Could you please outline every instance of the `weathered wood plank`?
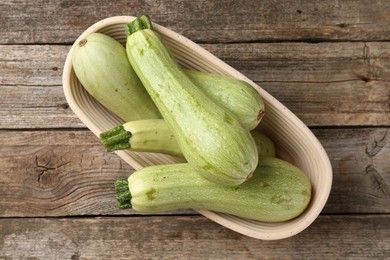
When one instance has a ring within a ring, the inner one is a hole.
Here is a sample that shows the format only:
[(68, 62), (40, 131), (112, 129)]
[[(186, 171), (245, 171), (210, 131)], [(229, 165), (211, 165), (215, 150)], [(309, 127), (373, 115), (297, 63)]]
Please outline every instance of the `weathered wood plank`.
[[(358, 129), (314, 129), (313, 132), (317, 136), (327, 152), (331, 162), (334, 174), (333, 185), (330, 197), (324, 211), (328, 213), (354, 213), (383, 212), (390, 213), (390, 128), (360, 128)], [(370, 211), (366, 208), (369, 204)]]
[(81, 122), (70, 108), (65, 98), (62, 86), (41, 86), (8, 85), (4, 86), (0, 86), (1, 91), (0, 100), (0, 129), (29, 129), (52, 128), (85, 128), (85, 125)]
[(0, 216), (45, 216), (91, 214), (113, 214), (118, 212), (114, 192), (114, 180), (120, 177), (127, 176), (134, 170), (114, 154), (105, 152), (96, 137), (88, 131), (77, 131), (73, 132), (59, 131), (17, 132), (0, 131), (1, 140), (6, 140), (0, 149), (2, 155), (0, 159), (0, 190), (1, 198)]
[(272, 241), (261, 241), (241, 235), (199, 216), (174, 217), (170, 216), (148, 217), (77, 218), (59, 219), (48, 218), (38, 219), (0, 219), (0, 258), (5, 259), (158, 259), (278, 259), (386, 259), (390, 253), (390, 237), (387, 233), (390, 229), (390, 215), (346, 216), (341, 216), (321, 216), (307, 229), (294, 237), (282, 240)]
[[(390, 125), (390, 42), (372, 42), (370, 43), (325, 43), (317, 44), (295, 43), (237, 44), (203, 44), (204, 47), (256, 82), (295, 113), (309, 126), (326, 126), (375, 125), (379, 126)], [(62, 90), (62, 71), (69, 46), (46, 45), (18, 46), (16, 45), (0, 46), (0, 85), (2, 93), (0, 97), (0, 128), (45, 128), (84, 127), (69, 108)]]
[[(390, 254), (390, 86), (390, 1), (351, 0), (341, 1), (246, 1), (242, 0), (212, 1), (143, 0), (123, 1), (75, 1), (51, 0), (47, 1), (5, 0), (0, 2), (0, 141), (0, 259), (183, 259), (257, 259), (261, 258), (386, 259)], [(70, 46), (79, 34), (98, 20), (115, 15), (139, 15), (148, 13), (153, 20), (197, 42), (259, 84), (299, 116), (307, 125), (311, 126), (328, 153), (334, 170), (334, 181), (331, 195), (322, 215), (305, 231), (292, 238), (279, 241), (260, 241), (240, 235), (188, 210), (169, 212), (153, 216), (141, 216), (130, 210), (122, 211), (117, 209), (113, 191), (113, 181), (120, 177), (126, 177), (134, 170), (114, 154), (106, 153), (95, 136), (86, 129), (69, 108), (63, 94), (61, 83), (63, 65)]]
[[(116, 179), (128, 177), (134, 170), (114, 154), (106, 153), (97, 138), (88, 131), (0, 131), (0, 140), (4, 140), (0, 149), (0, 192), (1, 196), (0, 205), (0, 216), (6, 217), (63, 216), (94, 215), (134, 214), (131, 210), (125, 211), (118, 210), (114, 194), (113, 184)], [(333, 166), (334, 180), (332, 191), (323, 213), (390, 213), (390, 128), (363, 128), (361, 129), (315, 129), (314, 132), (322, 143), (330, 158)], [(195, 213), (191, 210), (184, 213)]]
[(71, 127), (85, 127), (70, 109), (65, 98), (62, 86), (62, 72), (66, 56), (70, 48), (69, 46), (52, 46), (48, 45), (40, 46), (36, 45), (30, 46), (0, 46), (0, 87), (1, 91), (0, 104), (0, 128), (45, 128), (52, 127), (56, 128)]
[(19, 1), (9, 0), (0, 2), (0, 23), (4, 26), (0, 26), (0, 44), (39, 43), (70, 43), (83, 31), (92, 24), (102, 19), (116, 15), (127, 15), (138, 16), (146, 13), (150, 15), (154, 21), (174, 30), (197, 42), (210, 42), (287, 41), (365, 40), (389, 40), (390, 30), (390, 1), (382, 0), (373, 2), (369, 0), (327, 1), (313, 1), (309, 3), (305, 1), (247, 1), (243, 0), (213, 1), (173, 1), (169, 0), (153, 1), (118, 1), (114, 3), (105, 1), (62, 1), (58, 0), (44, 1)]

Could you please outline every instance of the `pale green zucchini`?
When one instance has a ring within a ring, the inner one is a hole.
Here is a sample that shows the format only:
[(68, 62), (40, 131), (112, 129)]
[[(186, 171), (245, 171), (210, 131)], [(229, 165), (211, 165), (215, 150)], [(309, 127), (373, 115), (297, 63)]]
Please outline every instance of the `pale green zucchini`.
[(246, 82), (230, 77), (222, 75), (208, 73), (185, 69), (184, 71), (188, 77), (214, 101), (228, 110), (237, 117), (237, 118), (246, 129), (253, 130), (260, 122), (265, 112), (265, 106), (262, 98), (256, 90)]
[[(130, 121), (144, 119), (162, 118), (157, 108), (132, 68), (127, 58), (126, 50), (120, 43), (110, 36), (98, 33), (92, 33), (83, 39), (75, 46), (72, 57), (73, 67), (77, 77), (87, 91), (92, 96), (106, 108), (125, 121)], [(236, 116), (246, 129), (250, 130), (258, 125), (264, 112), (264, 103), (261, 97), (250, 85), (243, 81), (220, 75), (189, 70), (185, 70), (186, 74), (203, 90), (216, 102), (223, 106)]]
[(128, 25), (128, 34), (126, 46), (128, 58), (133, 68), (161, 113), (164, 119), (173, 132), (182, 152), (188, 163), (208, 180), (226, 186), (233, 186), (241, 184), (251, 176), (258, 163), (258, 155), (256, 145), (251, 135), (232, 114), (217, 104), (192, 82), (179, 65), (175, 61), (157, 35), (147, 26), (150, 22), (147, 17), (141, 17)]
[(120, 208), (132, 208), (139, 213), (155, 213), (189, 208), (198, 209), (203, 209), (230, 214), (241, 217), (266, 222), (277, 222), (289, 220), (301, 214), (309, 204), (311, 197), (311, 186), (310, 182), (303, 172), (293, 165), (283, 160), (272, 157), (265, 157), (260, 160), (258, 166), (251, 179), (236, 187), (224, 187), (208, 181), (199, 175), (189, 164), (157, 165), (144, 168), (135, 172), (126, 180), (117, 180), (116, 185), (116, 193)]
[(125, 121), (130, 121), (142, 119), (147, 119), (162, 118), (160, 113), (129, 63), (127, 57), (125, 48), (117, 41), (111, 37), (98, 33), (92, 33), (77, 43), (73, 51), (72, 58), (73, 68), (77, 77), (87, 92), (106, 108)]
[[(163, 119), (147, 119), (128, 122), (100, 134), (100, 139), (103, 145), (108, 152), (123, 150), (127, 150), (141, 152), (146, 152), (163, 153), (181, 157), (183, 157), (181, 150), (175, 138), (173, 133)], [(259, 130), (254, 128), (251, 132), (256, 144), (259, 156), (275, 156), (275, 146), (272, 140)]]
[(183, 157), (183, 155), (173, 133), (163, 119), (146, 119), (144, 120), (130, 121), (100, 134), (100, 139), (103, 145), (108, 152), (123, 150), (129, 150), (139, 152), (144, 152), (163, 153)]
[(276, 155), (276, 150), (274, 142), (265, 134), (260, 130), (256, 129), (252, 131), (251, 132), (251, 133), (255, 141), (257, 148), (259, 156), (266, 156), (275, 157)]

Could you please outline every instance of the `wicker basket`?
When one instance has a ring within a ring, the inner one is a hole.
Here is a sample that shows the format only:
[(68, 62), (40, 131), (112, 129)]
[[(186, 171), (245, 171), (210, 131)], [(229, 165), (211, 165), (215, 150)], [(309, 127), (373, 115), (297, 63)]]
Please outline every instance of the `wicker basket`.
[[(295, 235), (308, 227), (318, 216), (322, 210), (328, 198), (332, 183), (332, 168), (328, 157), (322, 146), (307, 126), (282, 104), (260, 87), (243, 75), (198, 45), (184, 37), (164, 27), (154, 24), (154, 28), (159, 34), (178, 62), (183, 66), (201, 71), (211, 72), (225, 75), (229, 75), (247, 82), (260, 93), (266, 104), (266, 114), (259, 126), (276, 144), (278, 157), (291, 162), (301, 169), (310, 179), (313, 187), (311, 203), (303, 214), (292, 220), (280, 223), (267, 223), (245, 219), (225, 214), (202, 210), (195, 210), (206, 217), (230, 229), (250, 237), (265, 240), (273, 240), (286, 238)], [(123, 123), (120, 119), (108, 111), (89, 95), (84, 89), (78, 80), (72, 68), (71, 58), (73, 46), (68, 54), (63, 73), (63, 86), (65, 95), (70, 107), (83, 123), (98, 137), (100, 133)], [(125, 44), (126, 38), (124, 31), (124, 26), (136, 18), (129, 16), (118, 16), (101, 20), (87, 29), (75, 43), (92, 32), (98, 32), (106, 34)], [(168, 155), (149, 153), (141, 153), (126, 151), (118, 151), (118, 155), (136, 170), (149, 165), (175, 163), (176, 159)]]

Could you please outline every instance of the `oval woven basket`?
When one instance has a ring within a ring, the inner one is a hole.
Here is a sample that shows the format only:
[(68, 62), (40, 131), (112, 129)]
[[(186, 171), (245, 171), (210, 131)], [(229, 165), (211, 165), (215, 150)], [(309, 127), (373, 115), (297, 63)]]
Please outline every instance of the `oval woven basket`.
[[(279, 223), (268, 223), (250, 220), (230, 215), (204, 210), (195, 210), (206, 217), (230, 229), (250, 237), (265, 240), (273, 240), (286, 238), (297, 234), (307, 228), (318, 216), (322, 210), (328, 198), (332, 183), (332, 168), (328, 157), (319, 141), (301, 120), (282, 104), (263, 89), (242, 74), (190, 40), (158, 24), (154, 24), (155, 31), (159, 33), (162, 39), (175, 58), (182, 66), (198, 70), (232, 76), (247, 82), (258, 91), (265, 101), (266, 113), (259, 126), (274, 142), (277, 148), (277, 156), (291, 162), (302, 170), (309, 178), (313, 187), (311, 203), (303, 214), (292, 220)], [(98, 32), (106, 34), (116, 39), (124, 45), (127, 37), (124, 32), (124, 26), (136, 18), (131, 16), (117, 16), (102, 20), (94, 24), (82, 33), (70, 50), (65, 63), (63, 74), (63, 87), (66, 99), (70, 107), (83, 123), (98, 137), (100, 133), (123, 123), (120, 119), (108, 111), (86, 92), (73, 71), (71, 57), (74, 46), (82, 38), (93, 32)], [(141, 153), (126, 151), (117, 151), (118, 155), (135, 169), (157, 164), (176, 163), (177, 159), (168, 155), (152, 153)]]

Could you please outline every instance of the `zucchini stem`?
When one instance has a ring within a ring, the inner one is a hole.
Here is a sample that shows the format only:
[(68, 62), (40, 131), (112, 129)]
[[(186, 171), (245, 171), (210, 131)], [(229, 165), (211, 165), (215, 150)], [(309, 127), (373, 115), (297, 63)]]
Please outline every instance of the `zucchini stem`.
[(139, 18), (143, 27), (143, 29), (148, 29), (153, 30), (153, 28), (151, 20), (149, 16), (145, 15), (144, 15)]
[(125, 130), (122, 124), (108, 131), (104, 132), (100, 134), (100, 139), (103, 145), (108, 152), (127, 149), (131, 147), (129, 142), (132, 135), (131, 132)]
[(126, 179), (118, 179), (115, 183), (115, 194), (119, 205), (117, 206), (121, 209), (128, 209), (132, 208), (131, 201), (131, 195), (128, 184), (128, 180)]
[(127, 36), (128, 36), (136, 32), (141, 30), (148, 29), (153, 30), (152, 22), (151, 21), (149, 17), (150, 16), (144, 15), (142, 16), (137, 18), (125, 26), (125, 31)]

